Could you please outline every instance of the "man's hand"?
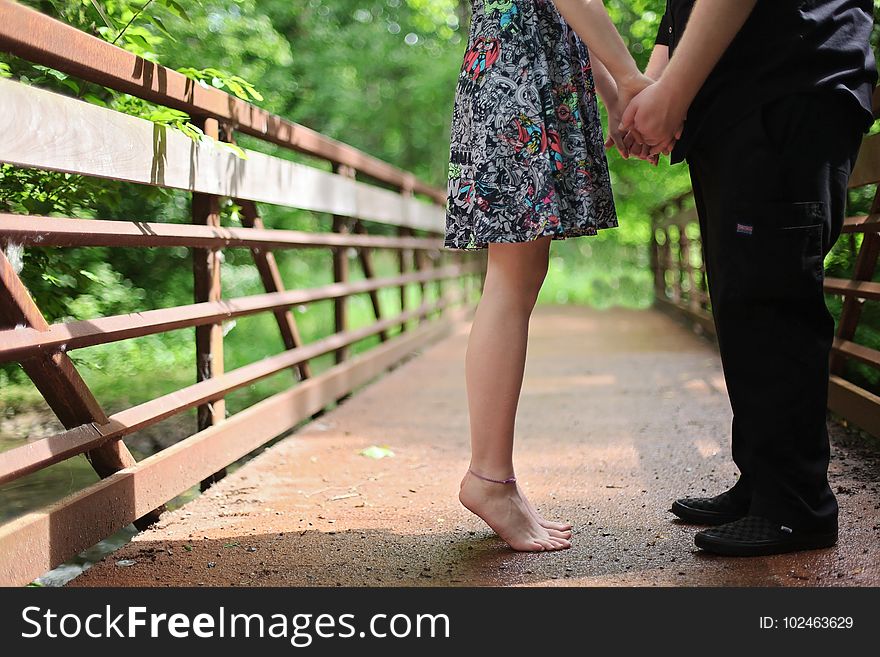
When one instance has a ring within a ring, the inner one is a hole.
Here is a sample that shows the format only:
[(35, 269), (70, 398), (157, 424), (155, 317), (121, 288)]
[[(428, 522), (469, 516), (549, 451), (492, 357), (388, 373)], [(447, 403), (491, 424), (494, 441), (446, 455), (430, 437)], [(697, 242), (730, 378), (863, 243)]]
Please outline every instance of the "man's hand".
[(622, 114), (630, 104), (635, 97), (649, 87), (655, 84), (655, 80), (640, 73), (636, 73), (618, 82), (618, 91), (617, 106), (620, 110)]
[[(661, 81), (646, 88), (630, 102), (624, 113), (619, 128), (630, 135), (632, 142), (650, 147), (649, 155), (670, 152), (676, 142), (681, 136), (686, 115), (687, 107), (675, 102), (675, 97), (667, 91), (666, 85)], [(628, 149), (634, 151), (633, 146)]]

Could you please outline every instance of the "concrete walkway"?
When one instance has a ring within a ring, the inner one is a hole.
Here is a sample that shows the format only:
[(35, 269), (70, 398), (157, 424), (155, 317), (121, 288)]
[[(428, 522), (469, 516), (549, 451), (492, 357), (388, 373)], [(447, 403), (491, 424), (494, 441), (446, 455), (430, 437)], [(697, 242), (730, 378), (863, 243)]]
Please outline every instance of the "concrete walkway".
[[(577, 526), (571, 551), (533, 555), (514, 553), (457, 503), (457, 486), (467, 463), (467, 422), (463, 375), (466, 329), (433, 347), (300, 432), (277, 444), (199, 497), (72, 582), (72, 586), (291, 585), (337, 586), (558, 585), (746, 585), (801, 586), (880, 585), (880, 460), (859, 440), (836, 428), (832, 483), (842, 506), (841, 542), (835, 549), (743, 561), (701, 555), (692, 547), (694, 528), (677, 523), (667, 509), (676, 495), (719, 491), (735, 481), (735, 469), (728, 457), (729, 409), (715, 347), (659, 312), (543, 307), (536, 316), (518, 428), (517, 472), (532, 501), (551, 517), (566, 518)], [(391, 447), (395, 456), (377, 460), (359, 454), (371, 445)]]

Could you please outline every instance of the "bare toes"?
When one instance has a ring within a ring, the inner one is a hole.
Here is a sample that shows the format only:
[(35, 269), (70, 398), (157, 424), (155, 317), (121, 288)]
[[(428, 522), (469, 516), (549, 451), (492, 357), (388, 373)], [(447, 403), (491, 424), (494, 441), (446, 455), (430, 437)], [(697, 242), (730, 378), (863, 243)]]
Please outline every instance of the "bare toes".
[(552, 540), (548, 538), (543, 538), (539, 539), (536, 539), (536, 542), (542, 546), (546, 551), (553, 551), (557, 549), (554, 544)]
[(572, 526), (569, 524), (556, 522), (547, 520), (539, 517), (539, 524), (546, 529), (553, 529), (559, 531), (567, 531), (572, 529)]
[(571, 548), (571, 542), (567, 540), (563, 539), (558, 539), (554, 538), (553, 541), (556, 550), (568, 549)]
[(553, 522), (547, 521), (547, 526), (544, 528), (551, 528), (560, 531), (570, 531), (572, 528), (572, 524)]
[(572, 531), (561, 531), (549, 528), (545, 528), (548, 534), (553, 538), (570, 539), (572, 535)]

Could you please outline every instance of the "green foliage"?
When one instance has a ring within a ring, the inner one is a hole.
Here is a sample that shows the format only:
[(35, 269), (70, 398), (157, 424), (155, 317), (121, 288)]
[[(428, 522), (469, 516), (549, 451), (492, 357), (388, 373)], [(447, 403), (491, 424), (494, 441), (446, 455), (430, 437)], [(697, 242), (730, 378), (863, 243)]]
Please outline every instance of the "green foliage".
[(640, 68), (644, 69), (650, 56), (659, 27), (659, 23), (665, 10), (665, 0), (605, 0), (605, 4), (612, 19), (623, 37)]
[[(258, 9), (269, 17), (274, 27), (292, 47), (292, 61), (281, 71), (285, 79), (273, 88), (273, 110), (407, 169), (436, 184), (445, 184), (445, 162), (448, 157), (448, 135), (452, 98), (464, 48), (459, 3), (452, 0), (313, 0), (292, 8), (291, 3), (281, 0), (260, 1)], [(274, 93), (281, 86), (281, 96)]]
[(213, 68), (197, 69), (189, 67), (179, 68), (179, 72), (196, 81), (208, 82), (216, 88), (228, 90), (232, 94), (245, 101), (264, 101), (263, 97), (253, 85), (239, 76), (225, 74), (217, 69)]
[[(50, 2), (26, 2), (45, 12), (130, 51), (147, 60), (168, 64), (160, 54), (175, 49), (179, 43), (173, 32), (195, 24), (183, 5), (173, 0), (147, 0), (139, 2), (122, 1), (99, 2), (95, 0), (54, 0)], [(163, 126), (179, 130), (196, 142), (205, 136), (185, 112), (158, 106), (128, 94), (116, 93), (77, 81), (62, 72), (24, 62), (17, 62), (17, 77), (23, 82), (70, 93), (89, 102), (148, 120)], [(250, 102), (263, 100), (262, 96), (253, 84), (239, 75), (229, 73), (214, 67), (199, 69), (189, 66), (180, 68), (180, 72), (197, 82), (206, 82)], [(13, 76), (13, 71), (8, 63), (1, 63), (0, 75)], [(232, 145), (223, 146), (243, 158), (244, 154), (241, 149)], [(199, 9), (202, 3), (196, 2), (194, 7)]]

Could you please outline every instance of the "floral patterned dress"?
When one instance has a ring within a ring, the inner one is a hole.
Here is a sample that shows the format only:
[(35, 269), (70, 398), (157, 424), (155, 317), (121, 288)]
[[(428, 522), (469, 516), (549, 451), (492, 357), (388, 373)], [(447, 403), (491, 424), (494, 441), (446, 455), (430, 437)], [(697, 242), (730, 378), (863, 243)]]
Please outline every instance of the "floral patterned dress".
[(473, 18), (465, 60), (459, 78), (452, 122), (445, 246), (455, 249), (482, 249), (489, 243), (526, 242), (550, 235), (555, 239), (596, 234), (599, 230), (618, 226), (588, 50), (558, 12), (551, 0), (472, 0)]

